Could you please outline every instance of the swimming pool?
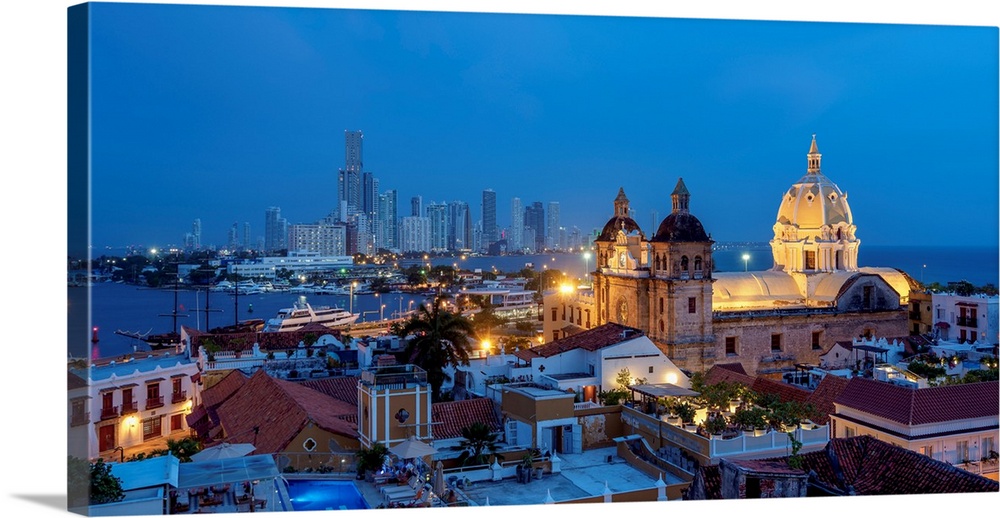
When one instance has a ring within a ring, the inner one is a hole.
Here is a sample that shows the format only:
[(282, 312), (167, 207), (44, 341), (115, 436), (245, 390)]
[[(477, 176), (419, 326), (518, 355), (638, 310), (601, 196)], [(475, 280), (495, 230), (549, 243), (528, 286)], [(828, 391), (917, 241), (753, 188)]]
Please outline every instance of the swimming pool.
[(352, 481), (334, 480), (307, 480), (291, 479), (286, 482), (291, 503), (294, 511), (314, 510), (350, 510), (369, 509), (368, 505)]

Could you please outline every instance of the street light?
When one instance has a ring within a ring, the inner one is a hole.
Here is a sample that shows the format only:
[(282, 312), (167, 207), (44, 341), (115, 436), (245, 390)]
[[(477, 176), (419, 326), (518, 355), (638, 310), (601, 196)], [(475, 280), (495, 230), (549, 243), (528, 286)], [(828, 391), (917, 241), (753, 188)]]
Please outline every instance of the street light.
[(352, 281), (350, 288), (350, 308), (349, 312), (353, 314), (353, 306), (354, 288), (356, 287), (357, 283), (356, 281)]
[(384, 320), (384, 310), (386, 306), (385, 304), (381, 304), (380, 309), (380, 320)]
[(585, 281), (589, 286), (589, 260), (591, 256), (590, 252), (588, 251), (583, 254), (585, 259)]
[(742, 256), (743, 261), (744, 259), (745, 267), (745, 272), (748, 271), (748, 261), (750, 257), (751, 256), (747, 253), (744, 253)]

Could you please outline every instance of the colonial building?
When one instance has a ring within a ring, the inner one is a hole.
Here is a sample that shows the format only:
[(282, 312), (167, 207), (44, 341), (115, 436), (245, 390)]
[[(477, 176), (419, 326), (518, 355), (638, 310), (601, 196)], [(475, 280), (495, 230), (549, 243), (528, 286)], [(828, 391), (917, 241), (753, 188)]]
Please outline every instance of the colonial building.
[(760, 373), (779, 372), (801, 362), (818, 363), (820, 354), (835, 342), (859, 336), (898, 336), (908, 334), (907, 308), (909, 293), (917, 285), (908, 275), (894, 268), (858, 267), (859, 240), (846, 194), (821, 172), (821, 157), (814, 137), (807, 158), (807, 172), (783, 194), (772, 230), (773, 267), (766, 271), (719, 273), (713, 272), (713, 239), (690, 209), (691, 195), (681, 178), (671, 195), (672, 210), (649, 239), (630, 216), (629, 201), (622, 188), (614, 201), (614, 212), (594, 242), (597, 258), (593, 289), (596, 325), (612, 322), (641, 329), (680, 367), (695, 371), (705, 370), (716, 362), (741, 362), (751, 371)]

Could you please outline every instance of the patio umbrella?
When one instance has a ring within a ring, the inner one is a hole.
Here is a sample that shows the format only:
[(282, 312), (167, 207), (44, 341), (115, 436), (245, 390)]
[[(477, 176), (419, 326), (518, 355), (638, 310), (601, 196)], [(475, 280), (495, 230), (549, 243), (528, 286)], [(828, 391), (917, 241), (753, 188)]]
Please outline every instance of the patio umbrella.
[(256, 447), (251, 444), (243, 443), (232, 444), (225, 442), (221, 444), (207, 448), (191, 456), (192, 461), (198, 462), (205, 461), (242, 457), (254, 451)]
[(435, 469), (433, 481), (433, 488), (435, 493), (440, 496), (444, 494), (445, 488), (444, 474), (443, 471), (444, 470), (442, 461), (439, 460), (436, 464)]
[(409, 459), (437, 454), (439, 452), (435, 448), (411, 436), (405, 441), (389, 448), (390, 452), (403, 459)]

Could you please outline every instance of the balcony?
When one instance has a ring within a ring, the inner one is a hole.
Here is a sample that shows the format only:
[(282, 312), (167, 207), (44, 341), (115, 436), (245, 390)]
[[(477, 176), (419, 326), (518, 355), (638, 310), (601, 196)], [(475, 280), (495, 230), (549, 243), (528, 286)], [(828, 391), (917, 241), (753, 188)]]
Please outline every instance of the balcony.
[(171, 401), (173, 404), (182, 403), (187, 400), (186, 391), (181, 391), (172, 393)]
[(416, 386), (423, 386), (427, 384), (427, 373), (421, 368), (411, 364), (405, 364), (372, 368), (361, 373), (361, 383), (377, 390), (394, 389), (403, 389)]
[(136, 413), (139, 411), (137, 402), (134, 400), (130, 402), (123, 403), (121, 410), (121, 415), (124, 416), (129, 414)]
[(977, 319), (974, 317), (959, 317), (957, 323), (958, 327), (959, 326), (971, 328), (977, 328)]
[(148, 410), (163, 407), (164, 405), (164, 400), (163, 396), (158, 396), (156, 397), (147, 397), (145, 406), (145, 410)]
[(90, 421), (90, 412), (78, 412), (80, 413), (75, 413), (71, 416), (70, 425), (73, 426), (78, 426), (88, 424)]
[(101, 420), (104, 420), (113, 418), (118, 417), (118, 406), (111, 406), (109, 407), (104, 407), (101, 409), (100, 416)]

